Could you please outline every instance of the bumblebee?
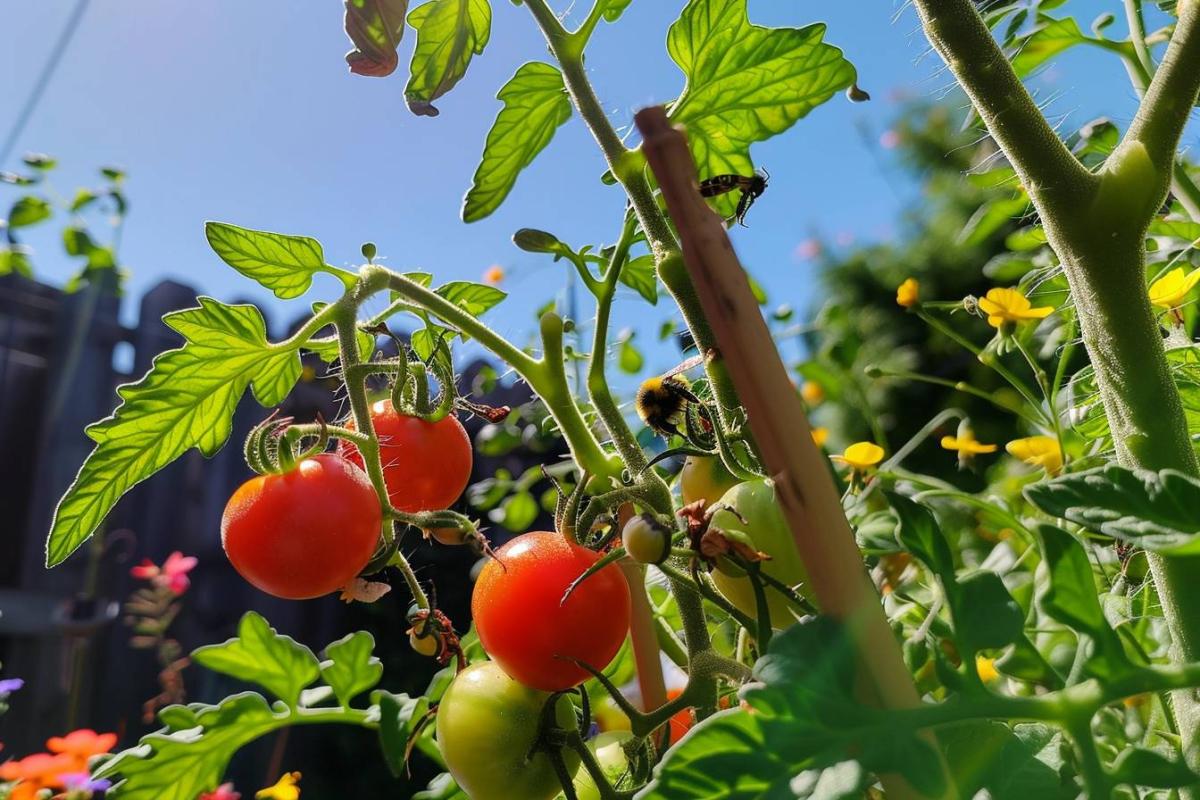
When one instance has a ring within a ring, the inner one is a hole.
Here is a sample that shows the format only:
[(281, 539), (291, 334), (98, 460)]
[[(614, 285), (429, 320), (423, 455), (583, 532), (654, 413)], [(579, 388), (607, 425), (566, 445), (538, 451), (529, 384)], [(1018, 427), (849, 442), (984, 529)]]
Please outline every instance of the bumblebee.
[(686, 361), (664, 374), (646, 379), (639, 387), (636, 397), (635, 404), (638, 415), (647, 426), (665, 437), (679, 433), (677, 426), (680, 423), (688, 403), (700, 403), (699, 399), (692, 393), (688, 380), (678, 374), (703, 362), (703, 357), (696, 357)]
[(713, 197), (737, 190), (741, 192), (733, 219), (745, 228), (744, 218), (755, 200), (765, 192), (770, 176), (766, 169), (760, 169), (750, 176), (727, 174), (713, 176), (701, 182), (699, 187), (702, 197)]

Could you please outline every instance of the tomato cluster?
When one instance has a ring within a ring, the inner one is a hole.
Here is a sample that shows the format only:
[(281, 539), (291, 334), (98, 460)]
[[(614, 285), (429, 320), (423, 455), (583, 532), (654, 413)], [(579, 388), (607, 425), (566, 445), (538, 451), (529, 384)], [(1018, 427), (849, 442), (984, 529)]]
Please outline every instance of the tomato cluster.
[[(363, 457), (356, 447), (343, 441), (335, 453), (321, 453), (300, 459), (292, 468), (254, 477), (242, 485), (229, 500), (222, 518), (222, 543), (233, 567), (250, 583), (264, 592), (286, 599), (307, 599), (322, 596), (346, 586), (366, 567), (379, 544), (383, 515), (377, 494), (364, 471)], [(399, 413), (388, 400), (372, 405), (371, 419), (379, 441), (384, 480), (392, 507), (411, 513), (445, 508), (455, 502), (467, 485), (472, 467), (472, 445), (460, 422), (451, 415), (434, 422)], [(355, 429), (352, 419), (346, 426)]]

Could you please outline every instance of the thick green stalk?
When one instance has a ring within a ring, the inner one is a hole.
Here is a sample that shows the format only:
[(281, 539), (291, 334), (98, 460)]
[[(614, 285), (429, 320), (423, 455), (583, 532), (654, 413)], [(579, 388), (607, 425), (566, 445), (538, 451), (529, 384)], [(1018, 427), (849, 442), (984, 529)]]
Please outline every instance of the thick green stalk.
[[(1150, 469), (1174, 468), (1194, 476), (1200, 474), (1177, 391), (1166, 363), (1163, 343), (1146, 294), (1144, 240), (1148, 224), (1162, 202), (1176, 172), (1176, 153), (1183, 127), (1200, 91), (1200, 2), (1182, 1), (1177, 29), (1126, 136), (1099, 174), (1088, 173), (1058, 138), (1003, 55), (970, 0), (914, 0), (928, 38), (950, 66), (1028, 190), (1046, 228), (1048, 239), (1063, 265), (1077, 307), (1083, 341), (1091, 358), (1115, 443), (1118, 461), (1128, 467)], [(1176, 661), (1195, 662), (1200, 655), (1200, 558), (1150, 557), (1150, 564), (1172, 636)], [(1200, 706), (1193, 692), (1178, 693), (1174, 700), (1189, 758), (1195, 763), (1200, 723)]]

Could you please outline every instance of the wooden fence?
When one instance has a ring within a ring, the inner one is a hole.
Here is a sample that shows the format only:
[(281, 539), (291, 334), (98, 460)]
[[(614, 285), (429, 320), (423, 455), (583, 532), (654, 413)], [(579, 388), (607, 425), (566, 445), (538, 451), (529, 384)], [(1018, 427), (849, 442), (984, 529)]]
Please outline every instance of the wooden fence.
[[(24, 677), (26, 684), (0, 722), (6, 757), (38, 750), (46, 738), (80, 726), (119, 731), (126, 744), (144, 728), (139, 718), (142, 702), (157, 692), (157, 669), (152, 654), (128, 647), (129, 632), (120, 621), (120, 603), (136, 586), (128, 568), (145, 556), (159, 562), (176, 549), (200, 559), (183, 611), (171, 632), (187, 648), (228, 638), (241, 614), (250, 607), (263, 613), (277, 628), (316, 648), (345, 633), (349, 624), (362, 624), (364, 615), (331, 598), (302, 602), (282, 602), (256, 591), (233, 573), (221, 550), (218, 521), (229, 494), (250, 475), (241, 458), (239, 442), (266, 413), (247, 395), (236, 411), (231, 442), (209, 461), (194, 450), (126, 495), (106, 521), (104, 532), (57, 569), (44, 569), (44, 543), (54, 507), (91, 448), (83, 427), (109, 414), (116, 400), (114, 387), (146, 372), (156, 354), (180, 344), (179, 337), (160, 321), (164, 313), (196, 305), (194, 288), (164, 280), (139, 299), (136, 327), (123, 327), (119, 318), (120, 298), (111, 284), (95, 284), (72, 295), (11, 274), (0, 280), (0, 521), (0, 677)], [(469, 556), (463, 548), (421, 547), (414, 565), (436, 584), (440, 605), (465, 627), (469, 613)], [(312, 419), (318, 411), (331, 420), (341, 411), (332, 380), (322, 380), (323, 364), (313, 360), (317, 378), (301, 382), (284, 403), (283, 412), (300, 420)], [(402, 633), (407, 595), (402, 588), (369, 612), (375, 624)], [(230, 688), (194, 668), (188, 671), (189, 698), (211, 700)], [(531, 456), (518, 452), (497, 460), (479, 460), (476, 475), (488, 474), (501, 465), (520, 475)], [(517, 405), (529, 399), (524, 387), (508, 387), (483, 402)], [(462, 371), (466, 386), (484, 362), (476, 362)], [(132, 368), (123, 373), (113, 366), (119, 350)], [(398, 688), (420, 688), (410, 674)]]

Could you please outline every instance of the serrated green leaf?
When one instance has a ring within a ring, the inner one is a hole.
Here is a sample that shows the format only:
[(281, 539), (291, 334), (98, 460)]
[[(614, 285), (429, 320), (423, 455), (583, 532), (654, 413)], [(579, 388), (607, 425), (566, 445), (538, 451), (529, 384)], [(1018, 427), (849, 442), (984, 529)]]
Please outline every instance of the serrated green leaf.
[(240, 273), (272, 291), (279, 299), (291, 299), (299, 296), (308, 290), (315, 274), (327, 270), (322, 247), (318, 241), (308, 237), (253, 230), (222, 222), (206, 222), (205, 231), (209, 244), (220, 258)]
[(143, 737), (138, 745), (109, 758), (93, 771), (93, 777), (117, 781), (104, 795), (113, 800), (195, 800), (201, 792), (214, 790), (223, 776), (229, 762), (238, 749), (264, 735), (289, 724), (289, 713), (273, 711), (262, 696), (255, 693), (244, 693), (226, 697), (219, 705), (195, 707), (189, 710), (190, 716), (164, 709), (163, 722), (190, 724), (187, 728), (170, 727)]
[(231, 433), (233, 412), (248, 385), (261, 405), (279, 404), (300, 376), (301, 364), (296, 350), (269, 344), (262, 315), (253, 305), (226, 305), (207, 297), (199, 297), (200, 307), (166, 314), (163, 321), (187, 340), (183, 347), (161, 354), (141, 381), (118, 388), (122, 402), (113, 415), (89, 427), (85, 432), (97, 445), (58, 504), (47, 543), (47, 562), (50, 567), (61, 562), (87, 539), (125, 492), (194, 447), (209, 457), (218, 451)]
[(407, 21), (417, 32), (417, 42), (410, 65), (410, 78), (405, 91), (406, 102), (411, 112), (423, 116), (437, 116), (439, 111), (431, 102), (447, 93), (462, 79), (474, 55), (481, 55), (489, 40), (491, 24), (491, 9), (488, 0), (432, 0), (411, 11)]
[(1200, 555), (1200, 481), (1174, 470), (1150, 471), (1132, 471), (1116, 464), (1109, 464), (1102, 467), (1062, 476), (1026, 487), (1025, 496), (1036, 506), (1053, 517), (1066, 519), (1093, 531), (1115, 537), (1152, 551), (1172, 555)]
[(1096, 650), (1088, 664), (1090, 673), (1110, 677), (1126, 669), (1128, 665), (1121, 643), (1105, 618), (1099, 599), (1090, 561), (1084, 548), (1069, 534), (1054, 526), (1043, 524), (1037, 527), (1048, 578), (1042, 589), (1039, 600), (1042, 608), (1048, 616), (1090, 637), (1096, 645)]
[(1016, 641), (1022, 634), (1024, 623), (1024, 614), (998, 575), (988, 571), (978, 571), (960, 578), (953, 590), (947, 592), (950, 597), (956, 637), (971, 651), (1002, 648)]
[(884, 723), (886, 713), (860, 703), (854, 695), (857, 668), (852, 644), (838, 622), (824, 616), (795, 624), (773, 638), (766, 654), (754, 667), (754, 682), (741, 691), (752, 712), (740, 708), (720, 712), (695, 726), (679, 744), (668, 751), (649, 786), (638, 796), (644, 800), (682, 800), (720, 797), (726, 800), (762, 800), (766, 798), (793, 798), (792, 781), (799, 772), (822, 769), (855, 760), (868, 772), (896, 772), (904, 775), (922, 795), (937, 796), (944, 788), (937, 752), (912, 732)]
[(556, 131), (571, 115), (571, 104), (560, 72), (556, 67), (540, 62), (531, 62), (521, 66), (510, 80), (498, 92), (497, 97), (504, 105), (488, 133), (482, 157), (464, 201), (462, 217), (465, 222), (472, 222), (485, 218), (497, 209), (510, 192), (519, 175), (548, 144)]
[(413, 794), (413, 800), (470, 800), (461, 789), (449, 773), (441, 773), (429, 781), (425, 790)]
[(651, 255), (645, 254), (629, 260), (622, 268), (619, 279), (624, 284), (635, 290), (651, 304), (656, 305), (658, 297), (658, 282), (654, 259)]
[(896, 535), (901, 545), (947, 584), (954, 583), (954, 566), (953, 555), (931, 511), (927, 508), (902, 495), (892, 492), (886, 492), (887, 499), (898, 516)]
[(954, 774), (960, 797), (979, 797), (984, 790), (992, 800), (1070, 800), (1078, 795), (1077, 788), (1063, 781), (1058, 771), (1061, 765), (1062, 733), (1051, 726), (1039, 723), (1018, 725), (1012, 728), (997, 722), (974, 721), (946, 728), (941, 739), (947, 763)]
[(429, 700), (425, 697), (412, 698), (405, 694), (397, 695), (387, 692), (377, 692), (372, 699), (379, 705), (380, 712), (379, 735), (382, 753), (387, 764), (393, 775), (397, 777), (403, 776), (407, 769), (408, 743), (416, 724), (422, 720), (429, 708)]
[(474, 316), (480, 316), (498, 304), (507, 297), (507, 293), (494, 286), (467, 281), (451, 281), (437, 288), (435, 292)]
[(0, 245), (0, 276), (11, 273), (15, 273), (27, 277), (32, 277), (33, 272), (31, 262), (28, 256), (30, 250), (22, 245)]
[(238, 636), (221, 644), (204, 646), (194, 651), (192, 657), (195, 662), (210, 669), (245, 681), (259, 684), (290, 706), (297, 706), (301, 690), (320, 677), (321, 669), (313, 652), (288, 636), (278, 634), (262, 616), (251, 610), (243, 616), (238, 626)]
[[(686, 76), (685, 88), (670, 110), (672, 120), (688, 126), (689, 142), (701, 179), (722, 174), (748, 175), (754, 172), (749, 150), (752, 144), (782, 133), (816, 107), (855, 82), (857, 72), (837, 48), (822, 41), (827, 26), (818, 23), (801, 28), (768, 28), (750, 23), (746, 0), (691, 0), (668, 32), (668, 52)], [(728, 216), (736, 202), (736, 192), (716, 199), (719, 210)]]
[(82, 210), (94, 203), (98, 199), (97, 195), (88, 189), (80, 188), (77, 191), (70, 205), (70, 211), (74, 213)]
[(408, 0), (345, 0), (344, 29), (354, 48), (344, 56), (352, 73), (366, 76), (383, 77), (389, 75), (397, 68), (399, 61), (396, 50), (402, 38), (408, 6)]
[(1120, 753), (1113, 765), (1112, 776), (1114, 783), (1171, 789), (1193, 786), (1200, 782), (1200, 776), (1194, 772), (1181, 760), (1171, 759), (1156, 751), (1137, 747), (1132, 747)]
[(1043, 17), (1037, 29), (1027, 35), (1017, 38), (1014, 43), (1017, 53), (1012, 59), (1012, 66), (1019, 76), (1027, 77), (1049, 60), (1072, 47), (1088, 40), (1073, 17), (1058, 19)]
[(349, 709), (352, 698), (372, 688), (379, 682), (383, 672), (382, 662), (371, 654), (375, 645), (373, 636), (364, 630), (350, 634), (327, 646), (325, 653), (328, 659), (320, 664), (320, 674), (332, 688), (342, 706)]
[(10, 208), (7, 219), (8, 227), (12, 229), (34, 225), (47, 219), (52, 215), (52, 206), (45, 198), (33, 195), (27, 195), (17, 199)]

